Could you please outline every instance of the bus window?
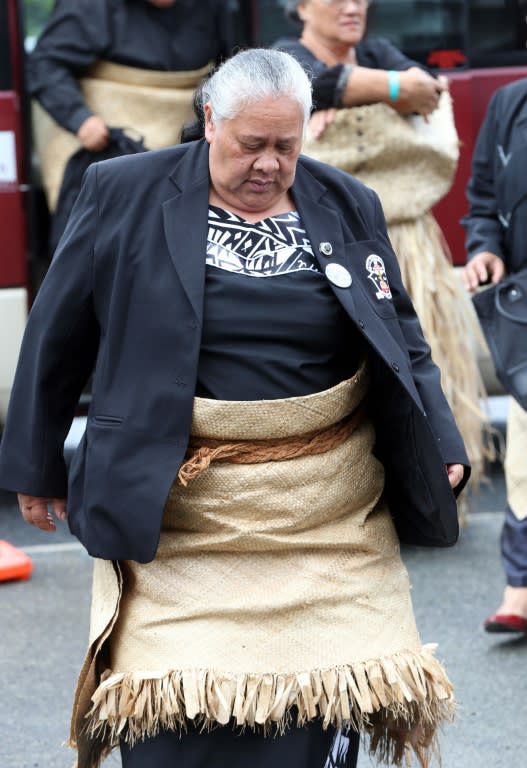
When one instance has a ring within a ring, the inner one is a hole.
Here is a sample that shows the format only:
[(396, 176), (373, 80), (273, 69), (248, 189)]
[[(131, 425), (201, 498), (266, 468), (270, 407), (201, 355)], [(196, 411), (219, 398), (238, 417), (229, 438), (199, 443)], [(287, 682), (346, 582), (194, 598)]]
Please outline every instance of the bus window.
[(527, 0), (471, 0), (468, 6), (468, 39), (467, 44), (470, 64), (474, 67), (508, 66), (521, 64), (527, 66)]
[(450, 66), (458, 66), (465, 63), (464, 22), (463, 0), (426, 0), (422, 3), (418, 0), (376, 0), (368, 10), (368, 30), (373, 35), (385, 37), (411, 58), (424, 64), (430, 64), (430, 57), (434, 52), (441, 51), (457, 52), (458, 56), (447, 61)]
[(38, 36), (42, 30), (54, 7), (54, 0), (23, 0), (24, 27), (25, 29), (25, 46), (27, 51), (31, 51)]
[[(285, 0), (261, 0), (257, 2), (248, 3), (247, 6), (252, 6), (253, 23), (252, 28), (251, 44), (264, 46), (269, 45), (280, 37), (287, 36), (294, 37), (298, 36), (299, 31), (299, 27), (288, 21), (284, 13)], [(250, 8), (246, 7), (243, 13), (248, 13)]]
[[(372, 35), (385, 37), (411, 58), (433, 67), (447, 68), (527, 65), (527, 0), (372, 0), (368, 12), (368, 32)], [(286, 20), (284, 9), (287, 0), (248, 0), (247, 4), (238, 2), (240, 16), (245, 18), (245, 28), (250, 30), (245, 43), (252, 45), (269, 45), (282, 36), (298, 36), (299, 27)]]

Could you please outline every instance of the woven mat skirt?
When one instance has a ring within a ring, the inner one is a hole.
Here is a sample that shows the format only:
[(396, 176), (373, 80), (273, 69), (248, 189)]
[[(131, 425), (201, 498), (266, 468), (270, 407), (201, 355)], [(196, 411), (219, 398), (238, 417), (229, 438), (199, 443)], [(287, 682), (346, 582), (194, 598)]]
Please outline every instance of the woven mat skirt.
[[(159, 548), (153, 563), (95, 561), (91, 646), (78, 686), (71, 739), (79, 747), (79, 768), (91, 768), (123, 737), (131, 744), (164, 728), (183, 729), (190, 719), (206, 728), (217, 726), (260, 729), (271, 734), (315, 719), (323, 730), (331, 725), (368, 732), (372, 751), (388, 763), (402, 764), (410, 741), (417, 755), (425, 756), (435, 748), (436, 727), (454, 714), (452, 687), (431, 646), (421, 644), (412, 609), (408, 576), (400, 557), (399, 544), (389, 512), (383, 500), (384, 471), (372, 452), (375, 436), (371, 422), (365, 418), (346, 441), (320, 455), (249, 465), (217, 463), (185, 487), (174, 483), (167, 501)], [(353, 378), (315, 395), (278, 400), (239, 403), (195, 399), (192, 435), (229, 440), (287, 437), (324, 429), (352, 412), (367, 395), (369, 375), (364, 365)]]

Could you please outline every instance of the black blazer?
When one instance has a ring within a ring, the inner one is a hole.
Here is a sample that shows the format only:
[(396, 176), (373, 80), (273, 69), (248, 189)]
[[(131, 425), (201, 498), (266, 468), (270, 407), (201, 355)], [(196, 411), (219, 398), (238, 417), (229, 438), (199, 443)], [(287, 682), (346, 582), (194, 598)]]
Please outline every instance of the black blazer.
[[(165, 501), (187, 448), (198, 365), (204, 293), (209, 181), (207, 143), (203, 140), (182, 146), (96, 163), (88, 169), (80, 196), (29, 317), (0, 451), (0, 487), (29, 494), (68, 498), (69, 526), (92, 555), (108, 559), (152, 560), (156, 551)], [(449, 546), (458, 536), (456, 503), (443, 464), (468, 462), (462, 441), (440, 386), (440, 373), (432, 362), (388, 239), (377, 195), (343, 172), (301, 156), (291, 192), (323, 270), (330, 259), (347, 267), (354, 280), (349, 288), (332, 287), (337, 298), (360, 329), (370, 348), (373, 372), (372, 409), (378, 436), (377, 452), (386, 467), (386, 493), (400, 536), (410, 543)], [(68, 482), (62, 449), (83, 384), (95, 364), (93, 395), (84, 436), (72, 460)], [(394, 298), (378, 300), (364, 263), (371, 252), (383, 257)], [(327, 258), (318, 251), (321, 242), (332, 242), (333, 254)]]
[(470, 204), (469, 213), (462, 221), (467, 231), (466, 247), (469, 258), (482, 251), (491, 251), (503, 259), (509, 272), (515, 272), (527, 266), (527, 77), (496, 89), (492, 97), (479, 133), (472, 160), (472, 173), (467, 190), (467, 196)]

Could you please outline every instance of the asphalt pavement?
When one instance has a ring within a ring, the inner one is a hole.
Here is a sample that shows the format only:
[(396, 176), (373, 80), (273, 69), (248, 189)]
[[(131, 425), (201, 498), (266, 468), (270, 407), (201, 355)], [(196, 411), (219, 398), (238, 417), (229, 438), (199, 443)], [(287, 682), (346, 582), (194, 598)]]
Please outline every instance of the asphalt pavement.
[[(438, 642), (437, 655), (446, 667), (456, 691), (458, 714), (455, 724), (444, 729), (441, 740), (444, 768), (523, 768), (527, 765), (523, 729), (527, 724), (527, 637), (488, 635), (482, 629), (482, 619), (497, 607), (504, 584), (499, 555), (499, 536), (505, 497), (502, 472), (495, 468), (491, 482), (478, 497), (471, 496), (466, 524), (455, 547), (444, 550), (405, 547), (402, 554), (411, 578), (414, 607), (423, 642)], [(92, 562), (62, 524), (55, 535), (46, 534), (24, 524), (15, 508), (13, 495), (0, 495), (0, 537), (25, 550), (33, 560), (33, 575), (29, 581), (0, 582), (0, 768), (71, 768), (75, 753), (61, 745), (67, 737), (72, 694), (87, 642)], [(364, 751), (359, 758), (359, 768), (370, 768), (374, 765)], [(104, 763), (105, 768), (121, 764), (116, 753)]]

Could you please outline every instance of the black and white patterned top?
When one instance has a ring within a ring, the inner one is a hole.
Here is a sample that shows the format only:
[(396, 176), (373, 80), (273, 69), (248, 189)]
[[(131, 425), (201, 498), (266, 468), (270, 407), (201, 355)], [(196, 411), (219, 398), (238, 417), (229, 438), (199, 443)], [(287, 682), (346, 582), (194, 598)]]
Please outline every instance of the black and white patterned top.
[(233, 213), (210, 205), (209, 210), (204, 318), (196, 395), (228, 400), (272, 399), (310, 394), (330, 387), (353, 374), (357, 368), (361, 349), (358, 332), (337, 300), (318, 264), (308, 237), (297, 212), (288, 212), (252, 223)]
[(304, 270), (313, 271), (320, 271), (313, 255), (313, 251), (305, 231), (301, 225), (299, 214), (294, 211), (267, 218), (253, 224), (230, 212), (210, 206), (209, 211), (209, 225), (207, 251), (207, 265), (253, 277), (270, 277)]

